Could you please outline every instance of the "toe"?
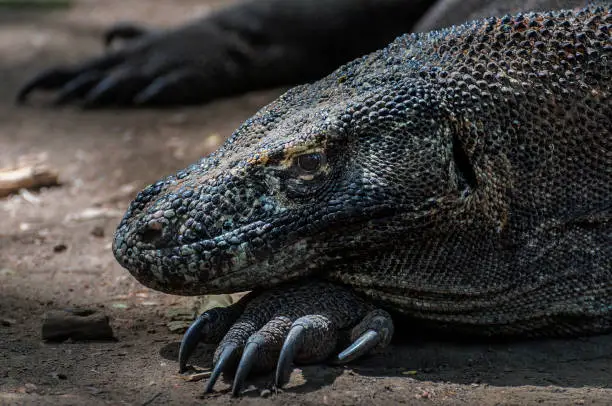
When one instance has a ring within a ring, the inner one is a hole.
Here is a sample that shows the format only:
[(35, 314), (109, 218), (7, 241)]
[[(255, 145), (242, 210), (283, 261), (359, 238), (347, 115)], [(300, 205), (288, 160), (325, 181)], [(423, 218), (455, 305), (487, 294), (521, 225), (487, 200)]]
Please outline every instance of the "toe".
[(337, 342), (338, 330), (332, 320), (327, 317), (320, 315), (307, 315), (296, 320), (293, 324), (284, 341), (278, 360), (275, 377), (275, 386), (282, 387), (287, 380), (291, 371), (292, 364), (295, 362), (304, 364), (320, 362), (326, 359), (333, 353), (337, 346)]
[(94, 71), (92, 72), (88, 72), (78, 76), (64, 85), (59, 92), (54, 101), (54, 105), (63, 105), (82, 98), (96, 85), (104, 78), (104, 74), (101, 72)]
[(151, 79), (150, 77), (132, 69), (127, 68), (119, 70), (102, 80), (86, 95), (83, 107), (90, 108), (102, 107), (109, 105), (128, 105), (132, 103), (133, 97), (150, 83)]
[(31, 92), (38, 89), (49, 90), (57, 89), (75, 77), (76, 73), (72, 69), (62, 68), (53, 68), (42, 72), (31, 79), (20, 89), (17, 98), (17, 103), (24, 103), (27, 99)]
[(238, 302), (226, 307), (216, 307), (208, 310), (198, 317), (194, 323), (187, 330), (182, 339), (179, 351), (179, 372), (184, 372), (189, 358), (196, 348), (199, 342), (214, 344), (219, 343), (230, 328), (243, 311), (246, 304), (251, 299), (251, 295), (247, 295)]
[(247, 377), (258, 360), (259, 354), (265, 344), (264, 338), (261, 335), (257, 336), (252, 336), (247, 343), (245, 347), (236, 372), (232, 388), (232, 396), (238, 396), (240, 393)]
[(368, 313), (359, 324), (352, 328), (350, 334), (351, 344), (336, 357), (333, 363), (342, 364), (350, 362), (364, 355), (375, 353), (386, 347), (390, 342), (394, 332), (394, 327), (392, 319), (388, 312), (380, 309), (376, 309)]
[(138, 105), (149, 106), (160, 106), (180, 104), (191, 104), (203, 102), (208, 98), (214, 96), (207, 92), (204, 85), (206, 82), (202, 74), (191, 69), (181, 69), (158, 77), (134, 97), (134, 103)]
[[(214, 358), (215, 362), (214, 373), (227, 372), (238, 363), (238, 367), (234, 379), (233, 393), (238, 394), (250, 373), (254, 371), (267, 371), (273, 369), (276, 363), (283, 341), (291, 326), (291, 320), (282, 316), (274, 317), (266, 323), (264, 319), (258, 321), (251, 318), (247, 312), (231, 327), (219, 345)], [(236, 353), (241, 353), (240, 359), (232, 358), (228, 361), (227, 348), (237, 348)], [(218, 376), (213, 373), (206, 389), (211, 391)], [(223, 367), (218, 365), (224, 361)]]
[(348, 347), (339, 354), (336, 361), (339, 363), (347, 363), (356, 359), (368, 353), (380, 343), (381, 335), (377, 332), (373, 330), (368, 330), (359, 337)]
[(223, 348), (220, 350), (219, 355), (205, 389), (205, 393), (211, 393), (213, 390), (215, 384), (220, 376), (221, 373), (232, 368), (235, 364), (239, 351), (239, 346), (235, 344), (227, 344), (219, 347)]

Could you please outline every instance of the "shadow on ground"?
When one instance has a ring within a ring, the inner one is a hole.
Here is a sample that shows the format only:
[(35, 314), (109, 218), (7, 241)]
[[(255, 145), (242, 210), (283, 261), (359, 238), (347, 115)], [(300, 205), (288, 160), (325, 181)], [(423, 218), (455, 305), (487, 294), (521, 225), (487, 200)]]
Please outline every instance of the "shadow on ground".
[[(431, 336), (412, 339), (400, 339), (382, 353), (359, 360), (343, 367), (327, 365), (299, 365), (306, 382), (302, 385), (291, 389), (297, 393), (315, 390), (329, 385), (347, 369), (358, 375), (373, 377), (397, 377), (410, 378), (420, 381), (447, 382), (464, 385), (481, 384), (496, 386), (521, 386), (526, 385), (546, 387), (551, 385), (563, 387), (591, 387), (612, 388), (612, 334), (568, 339), (539, 339), (502, 342), (480, 339), (470, 343), (445, 340), (440, 337)], [(210, 367), (215, 347), (201, 344), (190, 360), (190, 364), (200, 367)], [(164, 358), (174, 362), (178, 359), (179, 341), (163, 346), (159, 354)], [(272, 382), (272, 372), (264, 379), (255, 379), (254, 383)]]

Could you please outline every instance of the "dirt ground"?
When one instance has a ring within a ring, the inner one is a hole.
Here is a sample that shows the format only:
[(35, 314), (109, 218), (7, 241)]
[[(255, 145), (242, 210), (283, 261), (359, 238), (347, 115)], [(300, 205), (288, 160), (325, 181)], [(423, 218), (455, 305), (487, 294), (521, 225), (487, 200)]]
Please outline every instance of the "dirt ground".
[[(112, 233), (131, 197), (143, 186), (196, 160), (210, 151), (242, 121), (279, 94), (280, 90), (257, 93), (196, 108), (164, 111), (107, 111), (85, 112), (70, 108), (58, 110), (36, 106), (15, 107), (12, 100), (19, 85), (29, 76), (53, 64), (76, 60), (101, 52), (100, 33), (105, 26), (117, 20), (138, 20), (157, 25), (171, 25), (223, 3), (201, 0), (78, 0), (71, 9), (41, 12), (0, 11), (0, 169), (24, 159), (43, 159), (61, 172), (62, 186), (0, 199), (0, 404), (90, 405), (105, 404), (295, 404), (504, 404), (612, 404), (612, 335), (570, 340), (552, 340), (505, 343), (457, 343), (419, 338), (417, 330), (382, 354), (345, 367), (315, 366), (296, 368), (286, 390), (265, 397), (271, 375), (251, 380), (252, 385), (243, 398), (230, 400), (227, 383), (219, 382), (215, 395), (203, 395), (203, 382), (187, 382), (178, 375), (177, 352), (181, 335), (168, 330), (168, 310), (188, 306), (187, 300), (154, 292), (141, 286), (115, 262), (110, 250)], [(110, 316), (117, 341), (46, 343), (41, 340), (42, 315), (49, 310), (76, 306), (96, 308)], [(211, 349), (203, 346), (192, 362), (201, 367), (209, 367)]]

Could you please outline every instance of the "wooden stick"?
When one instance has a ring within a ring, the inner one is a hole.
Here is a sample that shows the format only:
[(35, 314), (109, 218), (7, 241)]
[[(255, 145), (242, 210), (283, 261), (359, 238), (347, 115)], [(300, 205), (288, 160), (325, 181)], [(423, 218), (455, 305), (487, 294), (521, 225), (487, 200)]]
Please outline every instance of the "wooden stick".
[(55, 186), (60, 185), (57, 172), (43, 165), (37, 165), (35, 166), (29, 166), (25, 167), (8, 169), (0, 169), (0, 197), (4, 197), (17, 192), (21, 189), (37, 189), (46, 186)]
[(43, 340), (50, 341), (63, 341), (69, 338), (80, 341), (95, 340), (114, 340), (113, 332), (109, 322), (108, 316), (94, 310), (84, 309), (69, 309), (67, 310), (58, 310), (48, 311), (43, 318), (42, 333)]

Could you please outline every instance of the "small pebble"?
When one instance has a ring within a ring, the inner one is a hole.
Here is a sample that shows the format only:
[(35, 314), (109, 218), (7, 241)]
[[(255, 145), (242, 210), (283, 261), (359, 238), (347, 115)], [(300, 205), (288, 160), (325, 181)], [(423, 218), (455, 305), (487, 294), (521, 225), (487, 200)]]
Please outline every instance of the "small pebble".
[(26, 383), (24, 386), (25, 392), (28, 393), (32, 393), (38, 390), (37, 386), (31, 383)]
[(124, 303), (114, 303), (110, 306), (113, 308), (118, 309), (127, 309), (129, 308), (128, 304)]
[(171, 321), (166, 324), (170, 332), (180, 334), (184, 333), (187, 330), (191, 324), (191, 322), (185, 321)]
[(67, 247), (65, 244), (58, 244), (53, 247), (53, 251), (56, 253), (60, 253), (66, 251)]
[(181, 307), (177, 307), (173, 308), (166, 309), (165, 316), (168, 318), (175, 321), (178, 320), (183, 321), (187, 321), (192, 322), (196, 316), (194, 310), (192, 309)]
[(428, 399), (431, 397), (431, 393), (427, 391), (423, 390), (418, 394), (414, 396), (419, 399)]
[(109, 317), (99, 311), (91, 309), (66, 309), (64, 310), (54, 310), (46, 312), (43, 319), (42, 328), (42, 339), (48, 341), (64, 341), (68, 339), (79, 341), (94, 340), (114, 340), (113, 332), (109, 322)]
[(54, 372), (50, 374), (54, 379), (65, 380), (67, 379), (67, 375), (66, 375), (63, 373)]
[(0, 271), (0, 276), (13, 276), (17, 273), (13, 270), (8, 268), (1, 268)]
[(100, 238), (104, 237), (105, 233), (104, 228), (101, 226), (96, 226), (92, 229), (91, 234), (92, 236)]

